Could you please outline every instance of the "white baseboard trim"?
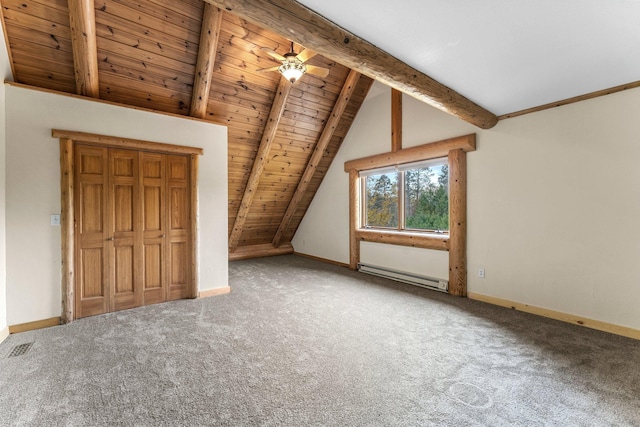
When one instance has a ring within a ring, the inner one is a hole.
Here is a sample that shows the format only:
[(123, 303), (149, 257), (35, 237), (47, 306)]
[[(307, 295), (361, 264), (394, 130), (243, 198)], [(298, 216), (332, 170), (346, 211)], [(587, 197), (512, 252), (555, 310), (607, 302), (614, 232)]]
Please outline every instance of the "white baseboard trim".
[(0, 331), (0, 345), (9, 335), (9, 327), (7, 326), (1, 330)]
[(561, 321), (626, 337), (638, 340), (640, 340), (640, 330), (582, 317), (552, 310), (515, 302), (485, 295), (469, 292), (467, 296), (470, 299), (504, 307)]
[(198, 298), (204, 298), (221, 295), (227, 294), (231, 292), (231, 288), (228, 286), (226, 287), (218, 288), (200, 291), (198, 293)]

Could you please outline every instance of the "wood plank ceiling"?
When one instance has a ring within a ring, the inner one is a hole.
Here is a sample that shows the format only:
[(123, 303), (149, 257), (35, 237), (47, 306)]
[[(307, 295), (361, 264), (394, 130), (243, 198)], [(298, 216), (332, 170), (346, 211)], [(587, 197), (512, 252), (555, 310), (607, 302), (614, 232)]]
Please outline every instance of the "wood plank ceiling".
[[(17, 83), (170, 113), (199, 118), (228, 126), (228, 169), (230, 257), (235, 258), (291, 251), (290, 242), (338, 149), (349, 129), (373, 81), (321, 55), (314, 56), (308, 63), (331, 70), (326, 78), (306, 75), (292, 86), (276, 72), (259, 73), (254, 70), (278, 64), (259, 48), (268, 47), (283, 55), (290, 50), (290, 40), (199, 0), (0, 0), (14, 79)], [(295, 44), (296, 53), (305, 48)], [(206, 152), (207, 140), (201, 143)]]

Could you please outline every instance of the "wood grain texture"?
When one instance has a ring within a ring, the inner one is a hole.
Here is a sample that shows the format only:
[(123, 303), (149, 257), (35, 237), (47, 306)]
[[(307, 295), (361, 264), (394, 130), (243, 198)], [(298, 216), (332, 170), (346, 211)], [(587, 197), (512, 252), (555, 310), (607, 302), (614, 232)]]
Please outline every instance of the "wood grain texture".
[(347, 31), (293, 0), (205, 0), (205, 1), (273, 31), (344, 65), (410, 95), (439, 109), (484, 129), (494, 127), (498, 120), (494, 114), (479, 106), (458, 93), (397, 59), (368, 42)]
[(204, 7), (204, 12), (198, 53), (190, 112), (193, 117), (205, 118), (207, 108), (218, 43), (222, 21), (223, 12), (219, 9), (207, 3)]
[(8, 330), (10, 334), (20, 333), (55, 326), (61, 325), (61, 317), (54, 317), (52, 318), (46, 319), (14, 325), (9, 325)]
[(360, 228), (361, 199), (358, 170), (352, 169), (349, 172), (349, 240), (350, 252), (349, 268), (353, 270), (357, 270), (357, 265), (360, 260), (360, 242), (357, 237), (357, 232)]
[(78, 94), (95, 98), (99, 98), (99, 82), (97, 52), (95, 13), (94, 0), (68, 0), (69, 10), (69, 16), (74, 63), (77, 92)]
[(556, 311), (531, 305), (507, 300), (485, 295), (469, 292), (467, 296), (470, 299), (528, 313), (561, 321), (584, 327), (614, 334), (638, 340), (640, 340), (640, 330), (582, 317), (571, 314)]
[(280, 225), (276, 233), (272, 243), (274, 247), (278, 247), (286, 230), (289, 226), (292, 218), (298, 208), (299, 204), (307, 190), (311, 180), (323, 156), (325, 151), (333, 136), (346, 107), (351, 98), (360, 77), (360, 73), (352, 70), (347, 77), (345, 83), (331, 114), (317, 143), (313, 153), (299, 182), (294, 194), (289, 203)]
[(63, 130), (52, 129), (52, 137), (57, 138), (65, 138), (92, 144), (143, 150), (167, 153), (186, 154), (194, 154), (203, 155), (203, 148), (168, 144), (110, 136), (93, 134), (89, 133)]
[[(0, 3), (0, 19), (2, 23), (2, 28), (5, 42), (7, 46), (7, 52), (10, 65), (11, 69), (11, 74), (14, 80), (18, 78), (16, 73), (14, 61), (12, 55), (12, 50), (9, 44), (9, 35), (8, 35), (6, 22), (4, 14), (4, 8)], [(0, 343), (2, 342), (3, 338), (0, 337)]]
[(283, 77), (281, 77), (276, 94), (259, 147), (239, 209), (234, 224), (229, 240), (229, 248), (231, 252), (235, 251), (238, 245), (239, 240), (259, 183), (264, 168), (267, 162), (270, 149), (278, 129), (278, 125), (282, 116), (292, 85)]
[(444, 251), (449, 251), (449, 235), (444, 235), (440, 236), (431, 234), (412, 232), (405, 232), (365, 229), (360, 229), (356, 231), (356, 240), (361, 241), (397, 245)]
[(450, 221), (449, 258), (449, 294), (457, 296), (466, 296), (467, 292), (467, 261), (466, 257), (467, 223), (466, 188), (466, 154), (461, 148), (450, 152), (448, 157), (449, 169), (449, 185), (450, 199), (449, 203)]
[(391, 93), (391, 151), (396, 152), (402, 149), (402, 129), (403, 125), (402, 118), (402, 92), (392, 88)]
[(294, 252), (293, 247), (290, 243), (286, 243), (275, 249), (271, 244), (264, 244), (248, 245), (240, 247), (234, 252), (229, 253), (229, 261), (234, 261), (238, 260), (281, 255), (291, 254)]
[(199, 194), (198, 188), (199, 162), (199, 157), (194, 154), (189, 155), (190, 169), (190, 177), (189, 181), (190, 189), (190, 226), (191, 248), (190, 261), (191, 259), (191, 287), (189, 297), (194, 298), (198, 296), (199, 281), (198, 246), (199, 248), (198, 231), (199, 218), (198, 214)]
[(354, 169), (359, 171), (373, 169), (380, 167), (399, 165), (419, 160), (423, 160), (448, 156), (449, 151), (460, 149), (466, 152), (475, 151), (476, 147), (476, 134), (472, 134), (435, 142), (400, 150), (394, 153), (385, 153), (345, 162), (345, 171), (347, 172)]
[[(144, 144), (145, 150), (137, 150), (141, 141), (131, 140), (131, 147), (126, 147), (127, 139), (115, 138), (116, 147), (105, 144), (114, 137), (101, 138), (97, 135), (53, 130), (53, 135), (60, 135), (61, 163), (61, 203), (63, 215), (63, 277), (64, 315), (66, 321), (86, 316), (181, 298), (195, 297), (197, 293), (194, 234), (197, 229), (197, 218), (194, 214), (197, 204), (197, 191), (191, 183), (197, 181), (197, 162), (199, 149), (190, 150), (190, 154), (171, 154), (172, 146), (168, 146), (163, 152), (149, 152), (149, 148), (161, 145), (156, 143)], [(72, 274), (68, 274), (64, 259), (72, 257)], [(77, 141), (72, 139), (71, 134), (81, 139)], [(76, 276), (75, 285), (69, 277)], [(85, 143), (82, 138), (94, 141)]]
[[(190, 116), (196, 79), (198, 55), (206, 29), (205, 8), (217, 9), (201, 1), (129, 0), (102, 0), (94, 3), (100, 98), (93, 101), (228, 126), (228, 217), (229, 235), (233, 229), (269, 117), (280, 79), (279, 73), (260, 73), (255, 70), (278, 64), (260, 48), (267, 47), (283, 54), (290, 50), (290, 39), (230, 13), (221, 13), (220, 29), (203, 119)], [(341, 64), (320, 54), (309, 59), (309, 65), (326, 68), (330, 73), (325, 77), (306, 75), (292, 87), (238, 242), (239, 246), (272, 243), (329, 119), (350, 70)], [(8, 44), (18, 82), (12, 84), (87, 99), (77, 94), (68, 0), (2, 0)], [(373, 80), (362, 75), (351, 99), (347, 104), (295, 210), (291, 215), (289, 226), (282, 232), (280, 243), (290, 242), (357, 113)], [(308, 47), (295, 44), (295, 50), (300, 51)], [(155, 148), (143, 145), (139, 149), (147, 151)]]
[(74, 259), (75, 248), (74, 243), (74, 236), (75, 232), (74, 227), (74, 173), (73, 140), (66, 138), (60, 138), (60, 175), (61, 197), (61, 238), (62, 250), (61, 254), (62, 262), (62, 284), (63, 308), (62, 319), (63, 323), (68, 323), (75, 320), (74, 303), (75, 264)]

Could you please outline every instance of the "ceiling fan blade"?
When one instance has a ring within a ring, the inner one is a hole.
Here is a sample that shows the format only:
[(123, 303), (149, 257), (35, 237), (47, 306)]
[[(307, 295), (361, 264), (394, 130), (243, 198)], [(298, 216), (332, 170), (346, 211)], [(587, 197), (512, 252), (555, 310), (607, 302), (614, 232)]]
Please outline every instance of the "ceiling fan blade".
[(254, 70), (257, 72), (263, 72), (278, 71), (278, 70), (280, 66), (275, 66), (273, 67), (265, 68)]
[(314, 57), (317, 53), (309, 49), (304, 49), (297, 55), (297, 59), (304, 63)]
[(306, 73), (309, 74), (321, 77), (325, 77), (329, 75), (329, 70), (326, 68), (315, 66), (310, 65), (306, 65)]
[(268, 54), (279, 61), (283, 61), (287, 59), (286, 58), (278, 53), (271, 49), (266, 47), (262, 47), (261, 50)]

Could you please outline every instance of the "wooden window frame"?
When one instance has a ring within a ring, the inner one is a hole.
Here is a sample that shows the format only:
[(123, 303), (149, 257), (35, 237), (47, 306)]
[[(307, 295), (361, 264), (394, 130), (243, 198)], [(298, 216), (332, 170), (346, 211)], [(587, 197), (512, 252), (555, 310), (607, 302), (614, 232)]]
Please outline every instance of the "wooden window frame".
[[(466, 190), (466, 152), (476, 151), (476, 134), (472, 134), (391, 152), (345, 162), (344, 168), (349, 174), (350, 226), (350, 268), (355, 270), (360, 260), (360, 242), (364, 241), (447, 251), (449, 252), (449, 294), (459, 296), (466, 296)], [(449, 169), (449, 235), (442, 235), (427, 232), (387, 229), (362, 229), (361, 216), (363, 199), (360, 177), (361, 171), (404, 164), (418, 161), (434, 159), (447, 156)]]
[[(405, 166), (401, 168), (396, 168), (395, 172), (397, 175), (397, 194), (398, 198), (397, 205), (397, 227), (390, 227), (370, 225), (366, 225), (366, 221), (368, 213), (368, 208), (366, 202), (361, 203), (361, 230), (377, 230), (404, 233), (418, 233), (422, 235), (449, 236), (449, 230), (440, 230), (411, 228), (407, 228), (406, 223), (406, 187), (406, 172), (409, 171), (422, 168), (419, 164), (424, 161), (410, 162), (410, 164), (399, 165), (397, 166)], [(377, 171), (381, 171), (388, 170), (388, 168), (377, 168), (359, 171), (360, 189), (360, 195), (366, 195), (366, 178), (369, 176), (375, 176)], [(448, 157), (440, 157), (432, 159), (425, 159), (423, 161), (439, 160), (435, 165), (439, 165), (441, 160), (443, 165), (448, 163)], [(413, 166), (409, 169), (406, 165)], [(381, 174), (386, 174), (390, 172), (378, 173)]]
[(180, 154), (189, 156), (191, 174), (190, 179), (191, 192), (190, 207), (192, 213), (191, 218), (190, 230), (192, 242), (191, 265), (192, 282), (190, 292), (192, 298), (196, 298), (198, 289), (197, 241), (198, 219), (197, 211), (198, 201), (198, 188), (197, 184), (198, 170), (198, 156), (203, 154), (202, 148), (175, 145), (79, 132), (53, 129), (51, 137), (59, 139), (60, 147), (61, 220), (62, 272), (61, 283), (63, 300), (62, 305), (62, 320), (64, 324), (75, 320), (75, 275), (74, 252), (75, 237), (74, 228), (75, 219), (74, 214), (74, 145), (78, 143), (93, 145), (163, 153), (168, 154)]

